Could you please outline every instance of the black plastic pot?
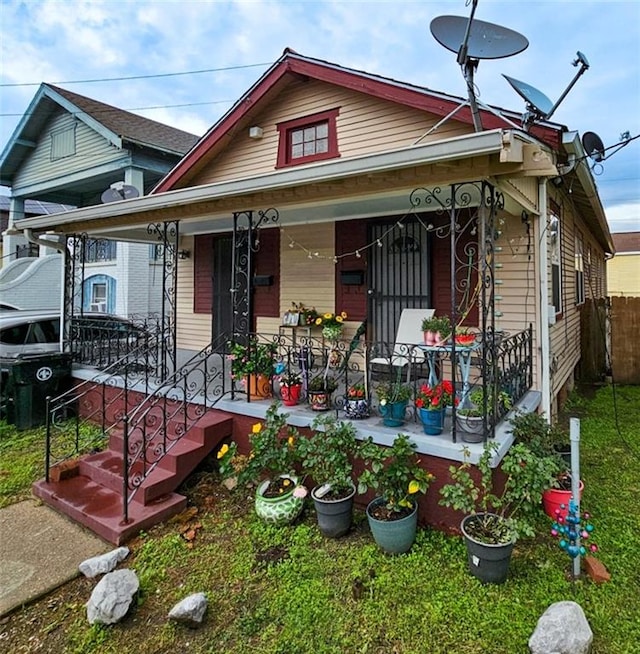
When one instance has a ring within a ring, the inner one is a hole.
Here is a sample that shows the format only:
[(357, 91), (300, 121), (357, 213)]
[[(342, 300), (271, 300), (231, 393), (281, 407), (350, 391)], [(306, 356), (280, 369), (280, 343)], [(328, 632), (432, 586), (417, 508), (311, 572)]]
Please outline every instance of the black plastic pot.
[(473, 514), (464, 518), (461, 523), (461, 529), (466, 543), (468, 564), (471, 574), (483, 582), (500, 584), (505, 581), (508, 573), (514, 541), (504, 544), (486, 544), (475, 539), (467, 532), (467, 527), (475, 521), (489, 514)]
[(316, 492), (321, 486), (313, 489), (311, 494), (313, 499), (317, 515), (318, 525), (323, 535), (330, 538), (337, 538), (343, 536), (350, 530), (352, 522), (353, 502), (356, 490), (355, 486), (348, 497), (335, 500), (320, 498), (316, 497)]

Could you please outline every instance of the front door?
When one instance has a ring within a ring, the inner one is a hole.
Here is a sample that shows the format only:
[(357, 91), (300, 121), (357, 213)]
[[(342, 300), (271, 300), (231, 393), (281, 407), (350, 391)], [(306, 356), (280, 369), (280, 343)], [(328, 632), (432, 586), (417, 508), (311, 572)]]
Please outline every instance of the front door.
[(232, 256), (233, 240), (231, 235), (214, 237), (213, 244), (213, 287), (212, 310), (212, 342), (216, 343), (220, 339), (231, 339), (232, 327), (232, 306), (230, 289), (232, 285)]
[(369, 251), (368, 308), (370, 339), (380, 342), (393, 343), (402, 310), (406, 308), (431, 308), (430, 283), (429, 247), (428, 233), (419, 221), (404, 221), (401, 228), (396, 221), (375, 223), (369, 226), (368, 242), (374, 244)]

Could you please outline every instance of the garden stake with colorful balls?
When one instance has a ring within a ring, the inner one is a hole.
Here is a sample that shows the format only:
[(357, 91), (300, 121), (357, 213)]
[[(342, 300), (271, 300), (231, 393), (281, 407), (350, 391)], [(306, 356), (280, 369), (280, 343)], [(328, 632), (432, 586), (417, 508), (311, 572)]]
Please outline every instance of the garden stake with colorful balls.
[[(585, 555), (589, 550), (592, 554), (598, 551), (598, 546), (592, 542), (585, 546), (581, 541), (587, 541), (591, 536), (594, 530), (594, 526), (589, 521), (591, 517), (589, 513), (580, 514), (579, 506), (572, 498), (569, 503), (567, 514), (563, 517), (564, 512), (567, 508), (563, 503), (555, 512), (556, 516), (550, 532), (552, 536), (559, 539), (559, 547), (569, 555), (574, 563), (572, 570), (572, 576), (573, 582), (579, 574), (579, 557)], [(581, 523), (581, 516), (584, 520), (584, 524)]]

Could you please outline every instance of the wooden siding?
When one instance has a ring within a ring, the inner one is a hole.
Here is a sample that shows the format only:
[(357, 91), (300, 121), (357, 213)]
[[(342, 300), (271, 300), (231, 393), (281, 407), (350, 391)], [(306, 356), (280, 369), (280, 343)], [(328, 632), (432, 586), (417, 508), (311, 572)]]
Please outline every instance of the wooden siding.
[[(177, 348), (199, 351), (211, 341), (211, 314), (195, 314), (193, 310), (194, 284), (194, 258), (178, 260), (177, 281), (176, 314)], [(181, 240), (180, 248), (193, 251), (194, 245), (193, 236)]]
[(624, 253), (620, 254), (616, 254), (613, 259), (607, 262), (607, 294), (610, 296), (623, 296), (640, 297), (640, 254), (636, 253)]
[[(55, 114), (42, 133), (33, 152), (28, 156), (20, 170), (15, 177), (14, 188), (45, 182), (53, 179), (62, 178), (70, 174), (81, 172), (85, 172), (95, 166), (126, 157), (128, 153), (113, 146), (102, 136), (81, 121), (77, 121), (71, 114), (60, 108)], [(55, 160), (51, 160), (51, 133), (60, 130), (71, 129), (76, 122), (75, 137), (75, 155), (65, 157)]]
[[(337, 120), (338, 144), (341, 157), (349, 157), (388, 150), (411, 145), (439, 120), (436, 116), (407, 107), (318, 81), (297, 82), (289, 86), (267, 110), (251, 119), (251, 125), (261, 126), (264, 136), (260, 139), (251, 139), (248, 135), (248, 124), (229, 136), (229, 147), (216, 158), (213, 164), (195, 177), (192, 183), (197, 185), (239, 178), (274, 171), (277, 159), (278, 133), (275, 124), (333, 108), (340, 108)], [(436, 141), (469, 133), (472, 127), (450, 120), (420, 143)]]

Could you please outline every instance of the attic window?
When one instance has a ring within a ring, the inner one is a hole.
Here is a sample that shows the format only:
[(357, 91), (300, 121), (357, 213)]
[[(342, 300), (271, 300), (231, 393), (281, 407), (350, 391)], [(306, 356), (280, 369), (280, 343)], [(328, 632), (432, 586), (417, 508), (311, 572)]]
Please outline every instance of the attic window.
[(280, 168), (300, 164), (339, 157), (337, 138), (336, 119), (340, 109), (330, 110), (277, 124), (279, 139), (278, 155), (276, 168)]
[(76, 150), (75, 141), (75, 123), (73, 126), (55, 131), (51, 133), (51, 161), (75, 155)]

